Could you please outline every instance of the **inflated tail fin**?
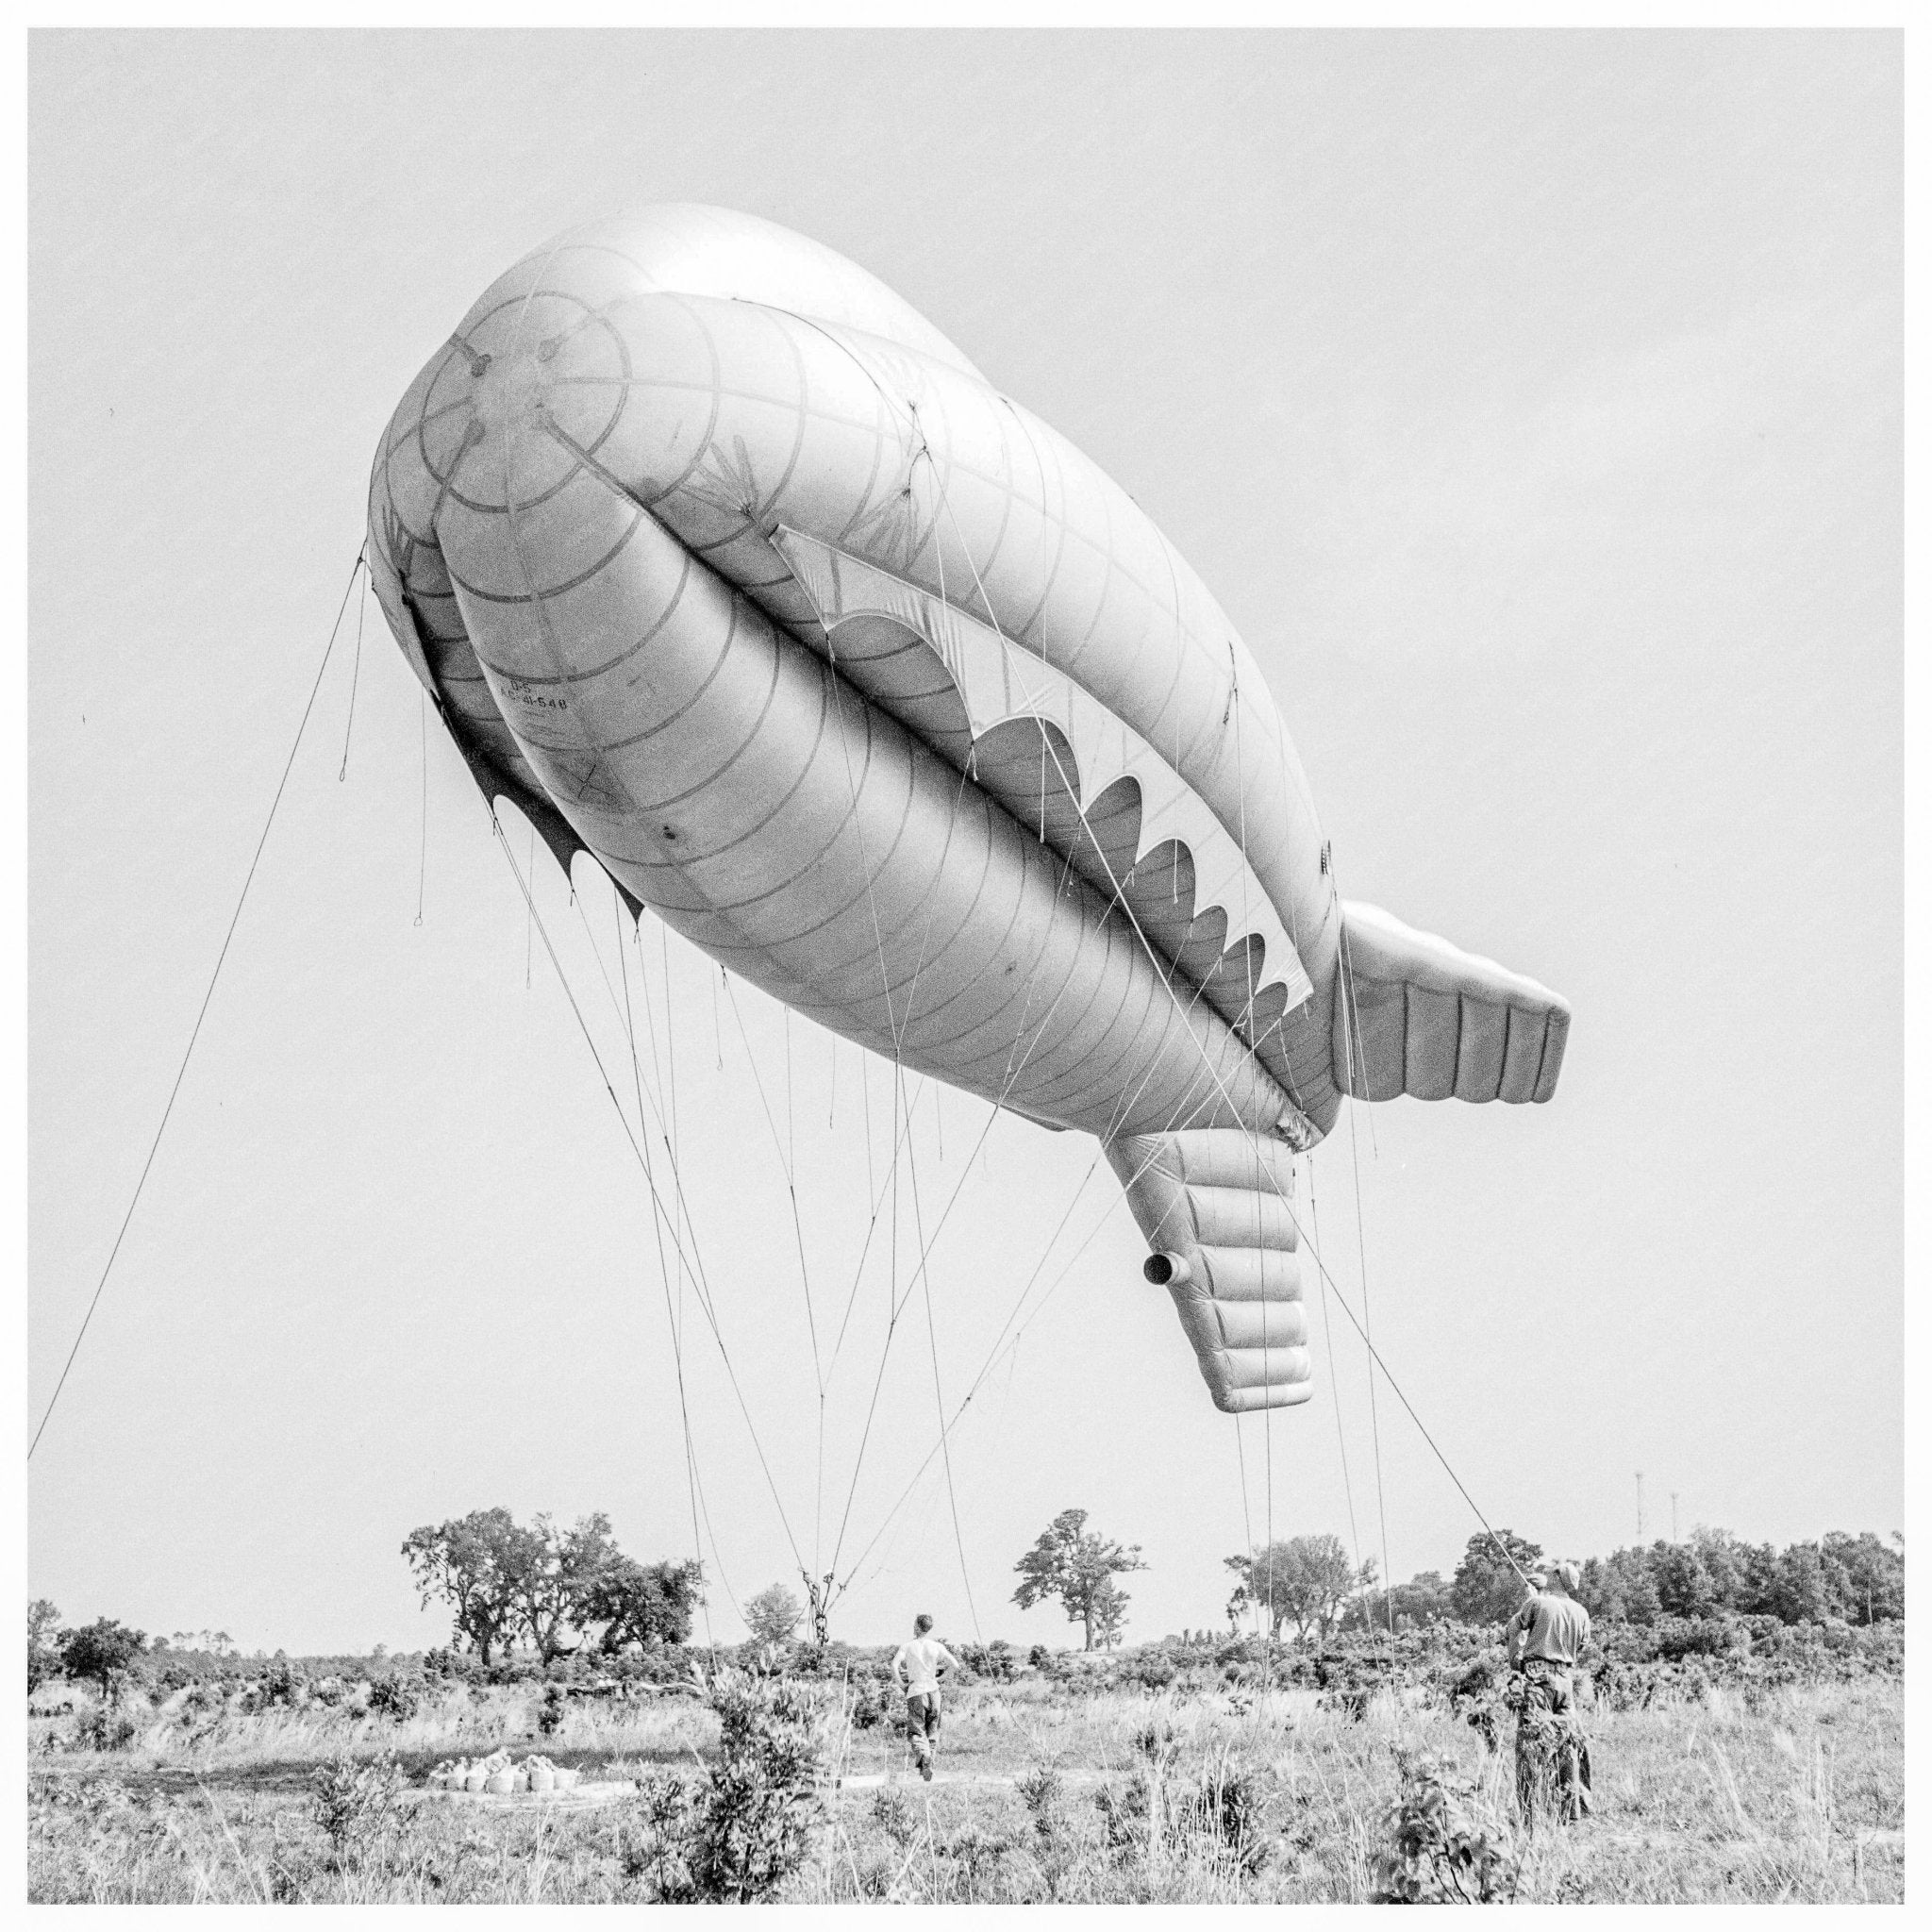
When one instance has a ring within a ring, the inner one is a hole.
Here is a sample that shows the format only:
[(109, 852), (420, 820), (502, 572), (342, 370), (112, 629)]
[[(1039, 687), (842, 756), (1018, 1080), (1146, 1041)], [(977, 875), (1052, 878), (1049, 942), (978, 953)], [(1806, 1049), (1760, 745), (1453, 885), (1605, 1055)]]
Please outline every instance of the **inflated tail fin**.
[(1285, 1144), (1233, 1128), (1123, 1138), (1105, 1147), (1152, 1253), (1145, 1267), (1148, 1280), (1168, 1288), (1217, 1407), (1231, 1412), (1306, 1402), (1313, 1389), (1294, 1218), (1294, 1156)]
[(1356, 1098), (1379, 1101), (1406, 1095), (1430, 1100), (1453, 1097), (1468, 1101), (1542, 1102), (1552, 1097), (1560, 1072), (1571, 1017), (1567, 1002), (1537, 982), (1408, 926), (1374, 906), (1344, 901), (1341, 966), (1330, 1032), (1336, 1084)]

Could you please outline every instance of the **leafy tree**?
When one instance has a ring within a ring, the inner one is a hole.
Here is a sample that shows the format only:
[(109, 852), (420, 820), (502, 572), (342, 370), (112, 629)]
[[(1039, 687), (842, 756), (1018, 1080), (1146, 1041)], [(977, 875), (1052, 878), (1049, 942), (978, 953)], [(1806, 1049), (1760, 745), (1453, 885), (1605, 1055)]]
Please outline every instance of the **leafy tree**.
[(1541, 1562), (1541, 1547), (1505, 1529), (1493, 1540), (1487, 1532), (1471, 1537), (1450, 1585), (1451, 1598), (1457, 1619), (1472, 1624), (1491, 1624), (1506, 1622), (1524, 1602), (1527, 1590), (1517, 1571), (1495, 1545), (1499, 1540), (1524, 1572), (1531, 1572)]
[(784, 1644), (790, 1641), (804, 1614), (803, 1607), (793, 1593), (781, 1583), (775, 1583), (749, 1600), (744, 1607), (745, 1620), (754, 1639), (761, 1644)]
[(681, 1644), (689, 1640), (695, 1611), (704, 1600), (702, 1564), (695, 1559), (643, 1564), (621, 1555), (606, 1565), (587, 1589), (577, 1609), (583, 1625), (604, 1624), (599, 1648), (608, 1655), (633, 1641), (648, 1648), (664, 1644)]
[(1715, 1583), (1700, 1551), (1694, 1546), (1658, 1541), (1651, 1550), (1649, 1567), (1662, 1613), (1685, 1618), (1703, 1618), (1713, 1614), (1722, 1607)]
[(1822, 1552), (1816, 1543), (1793, 1543), (1779, 1557), (1773, 1598), (1773, 1612), (1789, 1624), (1823, 1622), (1834, 1612)]
[(143, 1633), (104, 1616), (93, 1624), (68, 1630), (59, 1637), (58, 1648), (63, 1672), (71, 1678), (94, 1682), (106, 1694), (115, 1675), (126, 1670), (142, 1654), (148, 1641)]
[(1088, 1511), (1069, 1508), (1059, 1514), (1015, 1566), (1023, 1580), (1012, 1600), (1024, 1609), (1051, 1597), (1062, 1604), (1069, 1622), (1084, 1624), (1085, 1649), (1092, 1650), (1097, 1633), (1096, 1611), (1104, 1612), (1117, 1637), (1128, 1600), (1110, 1580), (1116, 1575), (1147, 1568), (1138, 1546), (1125, 1546), (1084, 1530)]
[(1745, 1615), (1778, 1615), (1779, 1558), (1770, 1543), (1739, 1545), (1736, 1553), (1742, 1577), (1738, 1599), (1733, 1607)]
[(1357, 1590), (1374, 1581), (1374, 1563), (1356, 1569), (1339, 1537), (1326, 1534), (1297, 1537), (1260, 1547), (1247, 1556), (1227, 1557), (1224, 1563), (1240, 1576), (1246, 1600), (1269, 1616), (1271, 1635), (1279, 1636), (1284, 1622), (1293, 1621), (1298, 1640), (1305, 1642), (1311, 1631), (1322, 1633), (1337, 1621)]
[(59, 1622), (59, 1613), (50, 1599), (30, 1600), (27, 1614), (27, 1686), (30, 1692), (58, 1670), (59, 1659), (54, 1643)]
[(507, 1508), (496, 1507), (413, 1530), (401, 1548), (412, 1570), (424, 1607), (440, 1598), (451, 1607), (458, 1644), (468, 1641), (487, 1667), (495, 1645), (508, 1641), (517, 1624), (516, 1576), (527, 1557), (523, 1541), (529, 1533), (519, 1530)]
[(1662, 1609), (1651, 1569), (1652, 1553), (1639, 1548), (1615, 1550), (1607, 1558), (1590, 1557), (1582, 1566), (1577, 1596), (1593, 1618), (1626, 1621), (1645, 1626), (1655, 1623)]
[(1823, 1557), (1829, 1591), (1838, 1613), (1850, 1623), (1864, 1624), (1903, 1619), (1905, 1612), (1905, 1573), (1903, 1546), (1886, 1542), (1868, 1531), (1857, 1536), (1834, 1531), (1823, 1539)]
[[(1343, 1610), (1338, 1627), (1343, 1630), (1387, 1631), (1391, 1619), (1396, 1628), (1426, 1626), (1454, 1617), (1449, 1586), (1439, 1572), (1431, 1571), (1419, 1574), (1407, 1582), (1378, 1593), (1358, 1595)], [(1364, 1565), (1365, 1570), (1373, 1570), (1373, 1561)]]
[(562, 1640), (565, 1629), (581, 1625), (583, 1607), (607, 1568), (619, 1557), (607, 1514), (598, 1511), (582, 1518), (568, 1529), (559, 1528), (548, 1514), (540, 1512), (529, 1528), (517, 1528), (507, 1544), (508, 1593), (516, 1624), (527, 1637), (546, 1664), (569, 1648)]

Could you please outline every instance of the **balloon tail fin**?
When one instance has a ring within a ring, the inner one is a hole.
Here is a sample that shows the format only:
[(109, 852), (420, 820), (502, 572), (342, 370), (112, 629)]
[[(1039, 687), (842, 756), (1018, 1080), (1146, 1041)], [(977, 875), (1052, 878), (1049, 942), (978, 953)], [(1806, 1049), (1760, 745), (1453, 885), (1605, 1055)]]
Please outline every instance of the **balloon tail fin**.
[(1106, 1152), (1153, 1252), (1146, 1265), (1147, 1279), (1169, 1290), (1217, 1408), (1229, 1412), (1299, 1405), (1313, 1393), (1293, 1206), (1295, 1181), (1292, 1151), (1285, 1144), (1238, 1129), (1209, 1129), (1123, 1138), (1107, 1143)]

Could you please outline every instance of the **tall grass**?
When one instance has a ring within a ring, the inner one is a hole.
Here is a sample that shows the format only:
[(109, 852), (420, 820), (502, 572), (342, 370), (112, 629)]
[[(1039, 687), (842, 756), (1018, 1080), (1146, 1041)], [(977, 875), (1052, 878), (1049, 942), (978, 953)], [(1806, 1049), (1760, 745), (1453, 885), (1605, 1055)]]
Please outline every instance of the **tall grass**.
[[(1578, 1826), (1516, 1824), (1510, 1761), (1419, 1689), (1374, 1695), (1360, 1722), (1309, 1690), (1077, 1694), (1037, 1680), (966, 1690), (948, 1711), (936, 1785), (908, 1780), (904, 1742), (889, 1729), (841, 1733), (812, 1855), (785, 1895), (807, 1901), (1366, 1901), (1398, 1790), (1398, 1754), (1432, 1754), (1469, 1778), (1520, 1868), (1517, 1896), (1529, 1901), (1903, 1900), (1903, 1699), (1897, 1680), (1872, 1679), (1676, 1700), (1591, 1718), (1596, 1812)], [(538, 1692), (449, 1690), (400, 1724), (338, 1710), (188, 1710), (186, 1699), (147, 1714), (127, 1750), (87, 1752), (71, 1743), (83, 1713), (30, 1724), (29, 1890), (39, 1900), (617, 1902), (653, 1897), (651, 1831), (642, 1798), (585, 1810), (399, 1798), (331, 1834), (316, 1813), (315, 1770), (397, 1760), (408, 1779), (443, 1756), (535, 1747), (598, 1778), (640, 1776), (716, 1755), (717, 1720), (690, 1700), (569, 1703), (554, 1734), (540, 1736)]]

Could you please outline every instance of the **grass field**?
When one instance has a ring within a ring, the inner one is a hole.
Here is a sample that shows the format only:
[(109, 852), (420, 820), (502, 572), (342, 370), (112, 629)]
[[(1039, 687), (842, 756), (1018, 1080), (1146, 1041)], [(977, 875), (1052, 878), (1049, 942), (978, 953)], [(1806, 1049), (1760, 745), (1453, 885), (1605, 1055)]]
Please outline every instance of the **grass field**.
[[(1531, 1901), (1903, 1901), (1904, 1764), (1902, 1684), (1879, 1677), (1742, 1693), (1733, 1689), (1590, 1719), (1597, 1807), (1577, 1826), (1515, 1824), (1508, 1754), (1490, 1755), (1474, 1733), (1419, 1690), (1377, 1694), (1360, 1722), (1301, 1690), (1078, 1694), (1040, 1678), (964, 1689), (949, 1705), (937, 1782), (921, 1784), (894, 1733), (828, 1725), (829, 1770), (812, 1855), (782, 1895), (809, 1901), (1362, 1901), (1369, 1898), (1404, 1753), (1433, 1753), (1478, 1781), (1473, 1814), (1521, 1864), (1515, 1895)], [(651, 1830), (639, 1798), (593, 1808), (416, 1796), (430, 1765), (456, 1754), (537, 1749), (602, 1781), (691, 1767), (716, 1749), (717, 1719), (692, 1698), (574, 1701), (546, 1738), (536, 1693), (453, 1687), (403, 1723), (331, 1710), (197, 1713), (186, 1693), (141, 1712), (131, 1743), (107, 1752), (75, 1748), (76, 1717), (30, 1720), (28, 1884), (34, 1901), (611, 1902), (650, 1898)], [(325, 1829), (313, 1782), (320, 1768), (395, 1757), (403, 1791), (379, 1783)], [(1244, 1856), (1187, 1806), (1202, 1788), (1239, 1787), (1257, 1806)]]

